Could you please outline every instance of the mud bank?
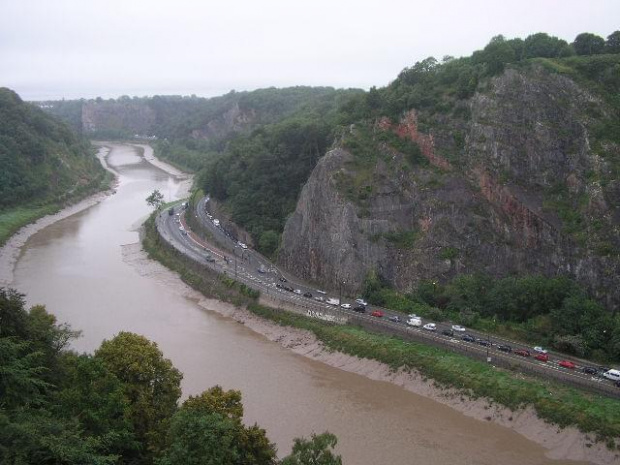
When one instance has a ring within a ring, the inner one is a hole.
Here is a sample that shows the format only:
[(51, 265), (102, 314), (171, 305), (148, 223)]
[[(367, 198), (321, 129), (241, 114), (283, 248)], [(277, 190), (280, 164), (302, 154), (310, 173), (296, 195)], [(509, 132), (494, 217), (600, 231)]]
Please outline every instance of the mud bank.
[(142, 144), (129, 144), (135, 147), (137, 147), (143, 151), (143, 158), (154, 166), (166, 172), (180, 180), (186, 179), (187, 180), (193, 180), (193, 175), (184, 172), (167, 163), (160, 160), (154, 156), (154, 151), (152, 147), (148, 145)]
[(43, 216), (34, 222), (19, 229), (5, 244), (0, 250), (0, 287), (9, 287), (13, 281), (13, 273), (14, 267), (20, 255), (22, 247), (30, 237), (39, 231), (52, 224), (89, 208), (100, 202), (108, 196), (113, 194), (117, 182), (116, 179), (117, 173), (106, 163), (106, 157), (110, 151), (108, 145), (96, 144), (99, 149), (96, 155), (104, 168), (105, 169), (115, 175), (115, 179), (111, 184), (108, 190), (99, 192), (83, 199), (76, 203), (65, 208), (54, 214)]
[[(13, 272), (15, 264), (19, 258), (23, 246), (30, 237), (39, 231), (61, 220), (92, 207), (114, 193), (119, 173), (107, 163), (106, 158), (114, 146), (128, 145), (109, 141), (93, 141), (92, 144), (99, 149), (96, 156), (104, 168), (115, 176), (109, 190), (99, 192), (63, 209), (55, 214), (45, 216), (30, 224), (23, 227), (10, 238), (0, 250), (0, 287), (9, 287), (13, 281)], [(135, 146), (143, 151), (142, 156), (149, 163), (183, 181), (178, 194), (182, 197), (187, 196), (190, 192), (194, 176), (182, 172), (170, 165), (154, 157), (152, 147), (147, 145), (135, 144)]]
[[(542, 421), (531, 408), (518, 411), (511, 411), (481, 399), (473, 400), (466, 399), (457, 390), (448, 390), (436, 387), (432, 381), (424, 379), (417, 372), (393, 371), (386, 365), (373, 360), (363, 359), (327, 349), (311, 332), (289, 327), (282, 327), (259, 317), (244, 309), (213, 299), (209, 299), (182, 282), (178, 275), (157, 262), (150, 260), (139, 244), (131, 244), (123, 247), (123, 260), (133, 266), (139, 274), (156, 280), (180, 295), (195, 301), (203, 308), (234, 320), (297, 354), (313, 359), (342, 370), (361, 375), (373, 380), (388, 382), (412, 392), (451, 407), (467, 416), (483, 421), (491, 421), (496, 424), (512, 429), (528, 439), (541, 445), (548, 451), (547, 456), (552, 459), (585, 461), (601, 465), (619, 463), (620, 455), (609, 450), (602, 444), (597, 444), (575, 428), (567, 428), (560, 430), (555, 426)], [(260, 302), (268, 306), (270, 301)]]

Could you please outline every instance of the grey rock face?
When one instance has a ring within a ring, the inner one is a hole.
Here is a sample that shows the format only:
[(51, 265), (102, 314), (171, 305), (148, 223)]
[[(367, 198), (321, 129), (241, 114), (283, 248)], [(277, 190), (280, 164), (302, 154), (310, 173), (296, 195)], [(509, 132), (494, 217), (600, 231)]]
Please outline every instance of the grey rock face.
[[(374, 167), (372, 193), (363, 205), (348, 197), (342, 187), (342, 180), (355, 178), (354, 155), (339, 147), (330, 151), (320, 160), (302, 191), (296, 209), (286, 223), (278, 261), (288, 270), (325, 287), (336, 289), (343, 280), (349, 293), (358, 291), (367, 273), (374, 269), (401, 291), (409, 291), (421, 280), (447, 280), (461, 273), (485, 272), (498, 277), (513, 274), (571, 275), (614, 309), (620, 300), (620, 260), (617, 254), (596, 253), (597, 244), (604, 243), (620, 251), (619, 207), (620, 203), (618, 181), (610, 178), (610, 168), (604, 158), (592, 152), (589, 130), (591, 108), (603, 116), (606, 110), (604, 104), (568, 79), (538, 70), (523, 72), (509, 70), (466, 103), (471, 116), (467, 120), (442, 119), (427, 136), (418, 134), (415, 117), (407, 116), (397, 125), (384, 124), (383, 128), (418, 141), (431, 165), (404, 170), (403, 156), (386, 146)], [(566, 200), (565, 210), (574, 204), (580, 210), (587, 233), (567, 229), (566, 211), (551, 202), (559, 185)], [(455, 152), (454, 133), (464, 134), (464, 143), (449, 164), (441, 154)], [(607, 147), (611, 151), (618, 151), (618, 147)]]

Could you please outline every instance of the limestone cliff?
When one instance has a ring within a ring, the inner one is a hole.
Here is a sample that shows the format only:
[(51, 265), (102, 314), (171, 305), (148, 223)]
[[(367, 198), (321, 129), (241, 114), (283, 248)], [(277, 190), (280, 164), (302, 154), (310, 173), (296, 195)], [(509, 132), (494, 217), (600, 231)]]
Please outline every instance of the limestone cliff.
[[(485, 272), (497, 276), (516, 274), (571, 275), (614, 308), (620, 303), (620, 185), (611, 162), (620, 156), (620, 148), (612, 143), (591, 147), (591, 134), (595, 121), (608, 116), (606, 104), (568, 78), (536, 68), (527, 71), (509, 70), (495, 78), (471, 98), (460, 103), (459, 117), (421, 114), (412, 109), (397, 122), (380, 117), (370, 129), (356, 125), (349, 128), (336, 145), (320, 161), (302, 191), (296, 209), (285, 226), (279, 258), (282, 265), (294, 273), (334, 289), (340, 281), (352, 292), (357, 291), (369, 270), (374, 269), (401, 291), (408, 291), (421, 280), (445, 280), (459, 273)], [(367, 130), (377, 152), (371, 162), (362, 159), (346, 140), (359, 138)], [(415, 143), (423, 160), (417, 162), (391, 141), (390, 137)], [(425, 116), (427, 132), (420, 131), (417, 117)]]

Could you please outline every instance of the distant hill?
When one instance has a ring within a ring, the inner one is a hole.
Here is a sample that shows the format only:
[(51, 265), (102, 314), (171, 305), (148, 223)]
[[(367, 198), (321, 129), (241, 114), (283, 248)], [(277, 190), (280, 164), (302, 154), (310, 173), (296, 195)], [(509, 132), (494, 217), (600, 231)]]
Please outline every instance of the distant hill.
[(75, 135), (67, 125), (46, 113), (36, 106), (22, 101), (16, 93), (7, 88), (0, 88), (0, 211), (23, 205), (39, 205), (60, 202), (86, 191), (101, 182), (105, 172), (94, 156), (89, 144)]

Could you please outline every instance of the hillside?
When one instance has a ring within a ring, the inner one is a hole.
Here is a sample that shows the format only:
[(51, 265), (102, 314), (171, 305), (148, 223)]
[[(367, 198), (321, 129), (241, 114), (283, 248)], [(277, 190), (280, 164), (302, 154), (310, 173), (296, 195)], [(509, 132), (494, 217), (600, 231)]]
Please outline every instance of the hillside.
[[(321, 160), (303, 191), (294, 216), (288, 221), (280, 257), (283, 264), (310, 279), (326, 283), (342, 278), (354, 289), (359, 289), (366, 273), (373, 268), (398, 289), (406, 291), (424, 279), (444, 280), (465, 272), (484, 271), (494, 275), (529, 272), (550, 275), (567, 272), (617, 303), (617, 287), (620, 221), (618, 171), (620, 155), (615, 125), (619, 111), (603, 97), (614, 93), (613, 88), (606, 94), (594, 93), (586, 83), (557, 72), (550, 65), (576, 72), (580, 65), (597, 66), (602, 61), (594, 58), (548, 62), (529, 62), (482, 81), (475, 93), (468, 99), (444, 99), (445, 110), (409, 109), (396, 121), (384, 115), (345, 130), (335, 148)], [(619, 55), (606, 56), (604, 69), (620, 64)], [(382, 94), (387, 100), (402, 83), (397, 81)], [(441, 69), (426, 72), (441, 74)]]
[(76, 137), (66, 125), (51, 117), (35, 106), (22, 101), (17, 94), (7, 88), (0, 88), (0, 210), (27, 204), (36, 204), (62, 201), (88, 188), (103, 175), (103, 169), (94, 157), (88, 144)]
[(106, 172), (94, 156), (89, 144), (75, 135), (67, 125), (52, 117), (33, 105), (23, 102), (17, 94), (6, 88), (0, 88), (0, 244), (22, 226), (45, 214), (50, 213), (67, 201), (80, 198), (100, 188), (107, 178)]

